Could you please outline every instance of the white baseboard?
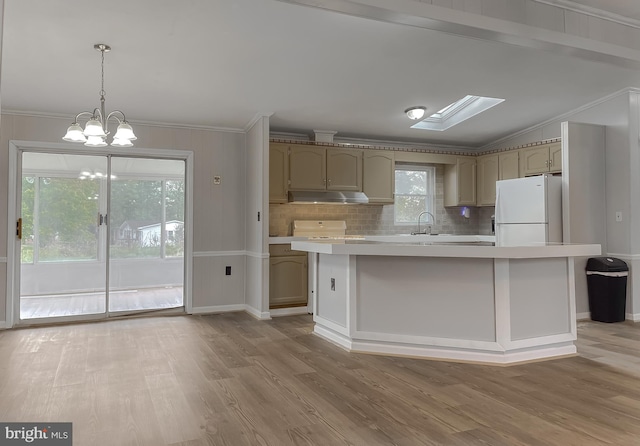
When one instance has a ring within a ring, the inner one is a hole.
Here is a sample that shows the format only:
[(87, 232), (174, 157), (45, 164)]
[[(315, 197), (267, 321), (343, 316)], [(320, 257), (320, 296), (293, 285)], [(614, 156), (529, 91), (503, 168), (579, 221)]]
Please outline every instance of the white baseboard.
[(630, 320), (631, 321), (636, 322), (640, 321), (640, 313), (633, 314), (631, 313), (626, 313), (625, 318), (626, 320)]
[(244, 305), (244, 311), (245, 311), (249, 314), (257, 319), (262, 320), (270, 320), (271, 318), (270, 312), (261, 312), (253, 307), (252, 307), (248, 305)]
[(289, 316), (296, 315), (309, 314), (307, 305), (300, 307), (283, 308), (277, 309), (271, 309), (270, 312), (271, 317)]
[(241, 304), (235, 304), (231, 305), (221, 305), (215, 306), (197, 307), (193, 307), (190, 312), (190, 314), (208, 314), (230, 312), (245, 311), (247, 305)]
[(352, 352), (367, 353), (395, 356), (477, 363), (500, 365), (512, 365), (525, 362), (544, 360), (574, 355), (578, 352), (572, 341), (539, 347), (504, 352), (476, 351), (452, 348), (443, 348), (430, 346), (401, 344), (366, 340), (352, 340), (348, 337), (325, 327), (315, 324), (313, 333), (340, 347)]

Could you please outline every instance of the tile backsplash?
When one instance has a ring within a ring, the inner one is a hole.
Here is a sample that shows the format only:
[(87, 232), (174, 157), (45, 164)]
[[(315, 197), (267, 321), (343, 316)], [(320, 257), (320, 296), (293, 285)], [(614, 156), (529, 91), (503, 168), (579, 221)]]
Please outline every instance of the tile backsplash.
[[(297, 220), (346, 220), (347, 235), (383, 235), (407, 233), (417, 230), (416, 225), (394, 225), (394, 205), (320, 205), (287, 203), (289, 204), (271, 204), (269, 218), (269, 235), (274, 236), (292, 236), (292, 221)], [(469, 218), (462, 216), (462, 207), (445, 208), (443, 204), (444, 200), (443, 186), (444, 166), (436, 164), (436, 188), (435, 209), (436, 224), (431, 226), (432, 233), (451, 234), (491, 234), (491, 216), (494, 212), (494, 207), (469, 207)]]

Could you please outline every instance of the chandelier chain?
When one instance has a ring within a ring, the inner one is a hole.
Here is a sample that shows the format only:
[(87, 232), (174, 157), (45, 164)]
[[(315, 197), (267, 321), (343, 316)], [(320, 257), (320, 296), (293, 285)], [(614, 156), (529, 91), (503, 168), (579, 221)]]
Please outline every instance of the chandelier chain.
[(104, 54), (105, 52), (103, 48), (101, 51), (102, 60), (101, 65), (101, 88), (100, 95), (103, 96), (107, 93), (105, 92), (104, 87)]

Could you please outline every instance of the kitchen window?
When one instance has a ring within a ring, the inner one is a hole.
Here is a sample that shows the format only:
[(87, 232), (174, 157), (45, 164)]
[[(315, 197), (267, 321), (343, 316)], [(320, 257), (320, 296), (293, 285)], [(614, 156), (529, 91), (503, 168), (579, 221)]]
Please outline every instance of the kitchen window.
[(395, 225), (413, 225), (417, 224), (419, 214), (425, 210), (435, 215), (434, 199), (435, 195), (435, 167), (422, 165), (402, 165), (396, 164), (395, 171), (395, 178), (394, 221)]

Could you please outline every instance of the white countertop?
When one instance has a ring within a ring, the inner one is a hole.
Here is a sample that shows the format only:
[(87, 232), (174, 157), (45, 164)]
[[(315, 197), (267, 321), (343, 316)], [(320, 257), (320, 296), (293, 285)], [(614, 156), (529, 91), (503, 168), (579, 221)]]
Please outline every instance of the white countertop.
[[(495, 236), (491, 235), (455, 235), (449, 234), (435, 235), (419, 234), (421, 235), (399, 234), (394, 235), (366, 235), (360, 236), (367, 240), (381, 242), (398, 242), (402, 243), (409, 242), (425, 242), (430, 241), (453, 242), (495, 242)], [(306, 241), (310, 238), (306, 236), (269, 236), (269, 244), (287, 244), (296, 241)]]
[[(448, 240), (444, 237), (438, 241), (433, 240), (436, 236), (432, 236), (425, 241), (414, 239), (419, 236), (406, 236), (409, 240), (405, 243), (394, 241), (371, 240), (368, 236), (366, 240), (348, 240), (344, 241), (336, 240), (321, 241), (317, 240), (293, 241), (291, 247), (295, 250), (326, 254), (349, 255), (398, 256), (433, 257), (486, 258), (509, 258), (513, 259), (524, 258), (581, 257), (601, 255), (601, 246), (596, 244), (552, 244), (529, 246), (486, 246), (481, 243), (490, 243), (495, 239), (491, 236), (467, 236), (477, 238), (470, 240)], [(487, 237), (492, 240), (478, 240), (478, 237)]]

